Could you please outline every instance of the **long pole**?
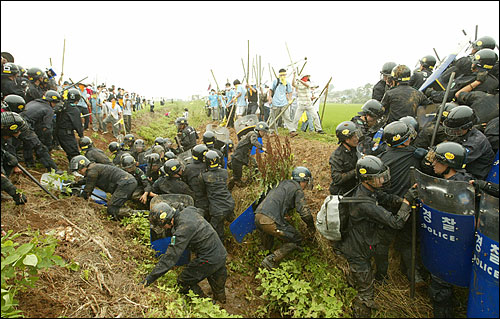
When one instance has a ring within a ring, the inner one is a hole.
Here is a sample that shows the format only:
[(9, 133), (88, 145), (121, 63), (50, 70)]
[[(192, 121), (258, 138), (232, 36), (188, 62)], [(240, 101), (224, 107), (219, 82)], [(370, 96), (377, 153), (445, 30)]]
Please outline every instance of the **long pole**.
[(416, 218), (417, 210), (415, 205), (412, 205), (412, 232), (411, 251), (411, 255), (410, 284), (410, 298), (414, 299), (415, 293), (415, 274), (416, 252)]
[(242, 81), (243, 83), (243, 79), (247, 77), (246, 74), (244, 62), (242, 57), (241, 59), (242, 65), (244, 73), (244, 77), (243, 77)]
[(450, 91), (451, 85), (453, 81), (455, 76), (455, 72), (453, 72), (450, 77), (443, 100), (439, 108), (438, 117), (436, 122), (431, 140), (430, 147), (434, 146), (434, 144), (438, 129), (442, 115), (443, 110), (445, 105)]
[(332, 77), (331, 77), (324, 88), (323, 89), (319, 95), (318, 98), (315, 99), (313, 103), (313, 105), (318, 101), (323, 93), (328, 87), (332, 79)]
[(475, 42), (477, 40), (478, 34), (478, 25), (476, 25), (475, 28)]
[[(293, 71), (295, 69), (292, 58), (291, 57), (287, 43), (285, 42), (286, 47), (288, 55), (289, 56), (292, 68)], [(297, 72), (298, 74), (298, 69)]]
[(270, 64), (271, 63), (268, 63), (268, 67), (270, 75), (270, 76), (271, 86), (273, 81), (272, 70)]
[(249, 52), (250, 54), (249, 45), (249, 40), (247, 40), (247, 66), (246, 81), (248, 85), (249, 77)]
[(441, 61), (441, 60), (435, 48), (433, 48), (434, 52), (436, 56), (436, 59), (437, 57), (439, 64)]
[(18, 163), (16, 166), (27, 176), (34, 182), (43, 190), (48, 194), (55, 200), (58, 200), (58, 198), (50, 192), (42, 185), (23, 167)]
[(59, 80), (59, 86), (61, 83), (63, 78), (64, 72), (64, 66), (65, 50), (65, 37), (64, 39), (63, 48), (62, 63), (61, 74)]
[(218, 83), (215, 77), (212, 69), (210, 70), (216, 84), (217, 88), (217, 92), (221, 91), (220, 90), (218, 84)]
[(304, 64), (301, 69), (299, 73), (298, 72), (299, 77), (302, 73), (307, 62), (307, 59), (304, 63)]
[(326, 106), (326, 104), (328, 93), (328, 86), (326, 89), (326, 92), (324, 100), (322, 112), (320, 120), (321, 124), (323, 120), (323, 119)]

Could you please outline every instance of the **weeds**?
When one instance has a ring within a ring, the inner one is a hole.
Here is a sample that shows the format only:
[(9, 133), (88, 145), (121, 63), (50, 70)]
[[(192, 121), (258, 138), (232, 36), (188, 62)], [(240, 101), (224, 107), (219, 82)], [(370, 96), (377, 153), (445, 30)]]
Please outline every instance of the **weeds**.
[(256, 158), (258, 167), (262, 177), (260, 181), (262, 189), (266, 192), (270, 186), (278, 184), (281, 181), (290, 178), (293, 167), (293, 155), (291, 151), (289, 138), (285, 136), (283, 144), (278, 135), (271, 135), (266, 141), (265, 145), (266, 151), (264, 156), (257, 151)]

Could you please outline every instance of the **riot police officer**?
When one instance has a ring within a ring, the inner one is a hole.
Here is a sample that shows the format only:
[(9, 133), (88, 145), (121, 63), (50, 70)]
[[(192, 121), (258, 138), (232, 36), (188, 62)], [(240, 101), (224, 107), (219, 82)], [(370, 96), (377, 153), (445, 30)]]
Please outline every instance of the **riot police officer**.
[(271, 250), (274, 243), (274, 237), (285, 243), (278, 249), (264, 258), (262, 262), (262, 266), (268, 269), (275, 268), (284, 257), (296, 249), (301, 250), (302, 236), (299, 231), (288, 222), (285, 218), (294, 208), (308, 227), (308, 238), (312, 237), (315, 231), (314, 220), (307, 206), (303, 190), (307, 187), (312, 187), (312, 176), (309, 168), (298, 166), (292, 172), (292, 179), (284, 180), (279, 183), (277, 187), (273, 188), (255, 210), (255, 224), (257, 228), (261, 233), (264, 249)]
[(436, 58), (428, 54), (419, 60), (420, 66), (418, 70), (413, 73), (410, 79), (409, 85), (414, 88), (418, 90), (427, 79), (432, 73), (436, 62)]
[(351, 120), (359, 129), (361, 133), (359, 140), (359, 144), (358, 148), (365, 154), (376, 155), (383, 151), (384, 146), (381, 140), (381, 129), (385, 124), (387, 118), (384, 114), (384, 109), (379, 101), (370, 98), (362, 107), (358, 115), (353, 117)]
[(132, 199), (138, 200), (145, 205), (150, 194), (152, 190), (152, 186), (150, 182), (144, 173), (141, 169), (137, 167), (137, 163), (133, 157), (128, 154), (124, 154), (121, 158), (120, 164), (123, 169), (127, 172), (131, 174), (136, 179), (137, 183), (137, 187), (132, 194)]
[(26, 105), (25, 99), (20, 96), (13, 94), (6, 96), (2, 102), (2, 108), (6, 111), (14, 112), (19, 114), (20, 113), (25, 109)]
[(160, 171), (159, 171), (163, 164), (158, 153), (153, 153), (151, 154), (145, 155), (145, 159), (147, 163), (146, 175), (152, 184), (154, 185), (154, 182), (159, 179), (160, 175)]
[(13, 198), (16, 205), (24, 205), (27, 201), (26, 196), (20, 192), (17, 191), (17, 189), (8, 178), (11, 172), (11, 168), (16, 166), (18, 163), (16, 156), (5, 150), (2, 144), (1, 155), (1, 190), (6, 192)]
[(85, 156), (89, 161), (102, 164), (111, 165), (113, 164), (110, 160), (102, 150), (94, 146), (92, 141), (89, 137), (85, 136), (79, 140), (79, 146), (82, 152), (85, 152)]
[(387, 123), (390, 123), (408, 115), (416, 117), (417, 107), (421, 105), (424, 106), (431, 103), (423, 93), (408, 85), (411, 77), (411, 70), (405, 65), (398, 65), (393, 68), (389, 81), (391, 84), (391, 89), (387, 91), (382, 99), (381, 104), (385, 109), (385, 113), (388, 114), (388, 118)]
[[(422, 148), (427, 149), (430, 145), (437, 120), (437, 114), (432, 119), (432, 120), (426, 123), (422, 128), (415, 139), (414, 146), (418, 148)], [(442, 124), (449, 114), (452, 109), (459, 105), (455, 103), (450, 102), (445, 104), (443, 110), (439, 126), (436, 135), (435, 140), (435, 144), (439, 144), (447, 139), (447, 137), (444, 131), (444, 127)]]
[(8, 62), (2, 65), (1, 84), (1, 93), (4, 97), (13, 94), (20, 96), (24, 98), (25, 94), (24, 89), (17, 80), (17, 76), (19, 73), (19, 69), (17, 65), (10, 62)]
[(113, 194), (107, 205), (107, 213), (112, 216), (116, 221), (127, 215), (128, 210), (121, 208), (131, 196), (137, 185), (136, 179), (130, 174), (118, 167), (114, 166), (90, 162), (84, 155), (77, 155), (70, 160), (70, 171), (77, 172), (86, 177), (73, 185), (79, 185), (86, 184), (83, 190), (78, 196), (88, 199), (96, 186), (108, 193)]
[(206, 171), (206, 166), (204, 160), (205, 155), (208, 150), (207, 146), (204, 144), (199, 144), (192, 148), (192, 157), (193, 161), (187, 164), (181, 178), (190, 186), (194, 193), (194, 206), (198, 208), (203, 209), (205, 217), (208, 221), (209, 203), (207, 195), (203, 190), (201, 186), (201, 182), (199, 176), (202, 173)]
[(43, 76), (44, 72), (38, 68), (34, 67), (27, 70), (27, 72), (29, 83), (26, 92), (25, 97), (26, 103), (37, 99), (41, 99), (44, 94), (44, 90), (42, 88), (43, 80)]
[(353, 197), (360, 199), (360, 203), (350, 203), (346, 238), (342, 240), (341, 249), (349, 264), (348, 282), (359, 292), (353, 302), (354, 317), (371, 317), (371, 308), (374, 308), (374, 289), (373, 285), (374, 277), (371, 261), (380, 239), (380, 232), (384, 230), (377, 226), (382, 224), (394, 229), (401, 229), (410, 216), (410, 202), (415, 201), (412, 193), (405, 194), (406, 198), (400, 200), (401, 205), (395, 214), (378, 205), (376, 201), (375, 191), (382, 188), (390, 179), (389, 168), (376, 156), (367, 155), (358, 160), (356, 167), (356, 172), (358, 179), (361, 183), (356, 190)]
[(344, 194), (355, 187), (357, 184), (355, 167), (358, 159), (356, 149), (361, 133), (358, 127), (351, 121), (344, 121), (337, 126), (336, 133), (339, 145), (331, 154), (329, 161), (331, 168), (331, 173), (332, 181), (329, 189), (331, 194)]
[(215, 147), (216, 140), (216, 135), (211, 131), (206, 131), (203, 135), (202, 137), (203, 143), (207, 146), (208, 150), (212, 150), (216, 152), (219, 155), (222, 160), (224, 157), (223, 153), (221, 151)]
[(135, 140), (135, 138), (133, 134), (126, 134), (124, 137), (123, 142), (121, 146), (122, 150), (127, 151), (131, 151), (129, 152), (133, 153), (133, 148)]
[(251, 150), (254, 145), (258, 150), (265, 151), (265, 149), (262, 144), (258, 141), (258, 137), (264, 137), (269, 131), (269, 126), (264, 122), (258, 122), (254, 130), (249, 132), (243, 136), (243, 138), (239, 141), (231, 158), (231, 167), (233, 171), (233, 176), (234, 184), (239, 187), (244, 186), (241, 181), (242, 175), (242, 171), (243, 165), (248, 165)]
[(77, 89), (73, 88), (67, 91), (64, 95), (66, 97), (62, 107), (56, 109), (56, 125), (57, 137), (60, 145), (65, 152), (69, 161), (75, 156), (80, 155), (77, 142), (74, 133), (75, 130), (81, 139), (84, 135), (83, 128), (80, 115), (80, 111), (76, 104), (80, 99), (80, 93)]
[(145, 164), (147, 163), (145, 159), (146, 152), (145, 151), (145, 144), (143, 139), (138, 139), (134, 141), (132, 155), (135, 158), (139, 165)]
[(179, 139), (180, 145), (178, 145), (178, 149), (181, 153), (189, 150), (196, 145), (196, 141), (198, 137), (196, 131), (193, 127), (189, 126), (187, 119), (183, 117), (176, 118), (177, 131), (178, 129), (177, 135)]
[(485, 179), (491, 168), (495, 155), (492, 150), (491, 146), (485, 135), (473, 126), (477, 121), (477, 117), (472, 109), (468, 106), (462, 105), (463, 106), (458, 106), (451, 111), (443, 123), (446, 135), (448, 136), (449, 140), (459, 143), (468, 150), (466, 171), (478, 179)]
[(381, 101), (385, 93), (388, 89), (387, 83), (386, 83), (388, 78), (390, 75), (392, 70), (396, 65), (396, 63), (392, 62), (386, 62), (382, 67), (381, 72), (380, 70), (381, 79), (374, 85), (372, 95), (372, 99), (374, 99), (378, 101)]
[(196, 207), (188, 206), (181, 211), (176, 210), (166, 203), (162, 202), (152, 207), (149, 219), (153, 229), (157, 229), (165, 237), (172, 236), (172, 243), (168, 247), (166, 253), (161, 256), (159, 262), (140, 284), (148, 286), (171, 269), (177, 262), (184, 251), (188, 247), (196, 254), (196, 258), (185, 267), (177, 279), (177, 283), (181, 294), (187, 294), (191, 290), (200, 297), (206, 297), (198, 283), (202, 280), (207, 278), (215, 299), (222, 303), (226, 303), (225, 286), (227, 275), (226, 262), (227, 252), (212, 226), (198, 213)]
[(194, 198), (194, 193), (191, 189), (181, 178), (183, 173), (183, 169), (182, 165), (179, 160), (175, 159), (167, 160), (160, 169), (160, 170), (164, 175), (160, 177), (155, 181), (153, 185), (152, 190), (154, 194), (185, 194), (190, 196)]
[(206, 152), (205, 157), (206, 172), (202, 172), (200, 180), (200, 189), (207, 196), (209, 205), (208, 209), (209, 223), (213, 226), (222, 242), (224, 242), (224, 219), (231, 221), (234, 219), (234, 212), (235, 202), (229, 189), (227, 184), (228, 180), (228, 173), (226, 169), (220, 167), (221, 165), (221, 160), (218, 154), (214, 151), (210, 150)]
[(112, 164), (116, 166), (120, 165), (120, 162), (121, 158), (124, 154), (128, 154), (131, 155), (131, 152), (123, 150), (119, 143), (115, 141), (112, 141), (108, 146), (108, 148), (112, 155), (114, 155), (114, 157), (112, 163)]

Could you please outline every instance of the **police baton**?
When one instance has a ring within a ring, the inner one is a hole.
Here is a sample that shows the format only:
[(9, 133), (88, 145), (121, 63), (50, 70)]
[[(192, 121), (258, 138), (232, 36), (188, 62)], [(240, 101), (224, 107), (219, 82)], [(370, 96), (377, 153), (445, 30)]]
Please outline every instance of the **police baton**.
[(415, 278), (416, 256), (416, 219), (417, 209), (415, 204), (412, 204), (411, 209), (412, 207), (412, 231), (411, 252), (411, 256), (410, 277), (410, 298), (414, 300), (415, 294)]
[(18, 163), (16, 166), (27, 176), (34, 182), (43, 190), (48, 194), (55, 200), (58, 200), (58, 198), (46, 189), (43, 185), (39, 183), (37, 179), (36, 179), (24, 168)]
[(451, 85), (453, 81), (455, 76), (455, 72), (453, 72), (450, 77), (448, 83), (444, 97), (439, 109), (437, 120), (434, 129), (430, 144), (430, 147), (433, 147), (441, 119), (443, 110), (445, 105), (450, 91)]

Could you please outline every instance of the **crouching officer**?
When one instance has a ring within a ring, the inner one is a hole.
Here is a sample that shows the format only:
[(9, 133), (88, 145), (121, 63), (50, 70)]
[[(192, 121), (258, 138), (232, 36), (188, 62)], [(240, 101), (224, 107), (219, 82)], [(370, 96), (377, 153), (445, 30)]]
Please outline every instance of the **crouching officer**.
[(401, 229), (409, 218), (411, 209), (410, 203), (415, 197), (414, 193), (408, 192), (405, 196), (408, 200), (404, 199), (396, 215), (376, 203), (376, 190), (382, 188), (390, 179), (389, 169), (378, 157), (367, 155), (358, 160), (356, 166), (357, 178), (361, 183), (356, 190), (353, 198), (367, 199), (366, 201), (355, 203), (349, 203), (349, 214), (347, 226), (347, 234), (340, 247), (349, 264), (348, 282), (359, 292), (353, 303), (354, 317), (371, 317), (371, 310), (374, 306), (374, 272), (371, 265), (371, 259), (374, 255), (380, 236), (379, 231), (385, 231), (376, 225), (383, 224), (395, 229)]
[(56, 126), (57, 136), (59, 143), (67, 155), (68, 161), (70, 161), (74, 157), (80, 155), (76, 138), (75, 139), (74, 130), (76, 130), (79, 137), (82, 138), (84, 134), (81, 118), (80, 110), (76, 104), (80, 99), (80, 93), (77, 89), (73, 88), (63, 93), (63, 97), (65, 100), (63, 107), (56, 109)]
[(183, 169), (182, 165), (179, 160), (175, 159), (170, 159), (160, 168), (161, 176), (154, 182), (152, 190), (154, 194), (185, 194), (190, 196), (194, 199), (195, 195), (191, 189), (181, 178), (183, 174)]
[(226, 300), (225, 291), (225, 284), (227, 277), (226, 261), (227, 253), (219, 237), (213, 228), (197, 211), (195, 207), (189, 206), (180, 211), (174, 209), (166, 203), (161, 202), (153, 206), (149, 215), (150, 223), (157, 233), (163, 232), (163, 237), (172, 236), (171, 242), (166, 251), (161, 257), (158, 263), (149, 275), (142, 281), (141, 285), (148, 286), (171, 269), (177, 262), (185, 249), (189, 246), (190, 250), (196, 254), (196, 258), (191, 261), (182, 271), (177, 280), (180, 292), (185, 295), (191, 290), (200, 297), (206, 297), (198, 283), (207, 278), (215, 299), (224, 304)]
[(201, 173), (200, 184), (202, 191), (207, 196), (209, 204), (209, 214), (210, 224), (214, 227), (222, 242), (224, 239), (224, 220), (225, 218), (231, 221), (234, 219), (234, 210), (235, 202), (230, 191), (228, 189), (228, 173), (226, 169), (220, 167), (221, 165), (221, 159), (215, 151), (208, 151), (205, 155), (206, 172)]
[(137, 162), (135, 160), (131, 155), (126, 154), (121, 157), (121, 166), (124, 170), (132, 175), (136, 179), (137, 183), (137, 187), (132, 194), (132, 199), (137, 200), (144, 204), (146, 204), (148, 197), (152, 190), (152, 186), (150, 182), (142, 170), (137, 166)]
[(84, 156), (92, 162), (109, 165), (112, 165), (111, 161), (101, 149), (96, 148), (93, 144), (92, 140), (88, 137), (85, 136), (79, 140), (79, 145), (82, 152), (85, 152)]
[(208, 152), (208, 147), (204, 144), (199, 144), (192, 148), (192, 162), (188, 163), (182, 175), (183, 181), (187, 183), (194, 193), (194, 206), (200, 209), (203, 209), (206, 219), (211, 220), (208, 218), (209, 206), (209, 201), (207, 195), (204, 191), (201, 186), (201, 182), (199, 176), (202, 173), (206, 171), (206, 166), (204, 162), (206, 152)]
[(262, 266), (268, 269), (275, 268), (284, 257), (296, 249), (303, 250), (300, 246), (302, 241), (302, 237), (298, 230), (294, 227), (285, 219), (285, 215), (295, 208), (304, 222), (306, 223), (310, 234), (314, 233), (315, 229), (313, 217), (307, 207), (304, 195), (304, 190), (309, 184), (312, 188), (312, 176), (310, 170), (305, 167), (296, 167), (292, 172), (292, 179), (281, 181), (277, 187), (272, 189), (255, 211), (255, 223), (258, 230), (261, 231), (262, 241), (265, 249), (271, 250), (273, 246), (275, 238), (285, 242), (281, 247), (266, 257), (262, 262)]
[(130, 174), (118, 167), (96, 163), (91, 163), (84, 155), (78, 155), (71, 159), (70, 164), (70, 171), (77, 172), (86, 177), (73, 185), (77, 186), (81, 184), (85, 184), (85, 188), (78, 196), (88, 199), (96, 186), (108, 193), (113, 194), (107, 205), (107, 213), (117, 220), (124, 216), (127, 210), (121, 208), (131, 196), (137, 186), (137, 180)]
[(188, 120), (184, 117), (178, 117), (175, 122), (176, 123), (178, 132), (177, 133), (178, 141), (181, 143), (178, 146), (177, 152), (180, 153), (187, 151), (194, 147), (196, 145), (197, 135), (196, 130), (192, 127), (188, 125)]

